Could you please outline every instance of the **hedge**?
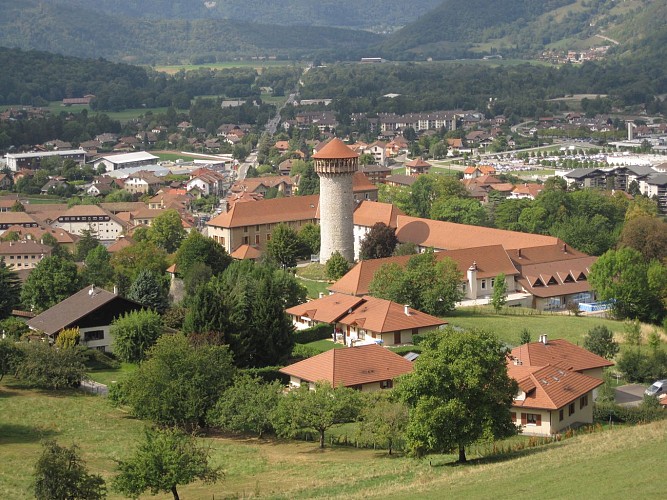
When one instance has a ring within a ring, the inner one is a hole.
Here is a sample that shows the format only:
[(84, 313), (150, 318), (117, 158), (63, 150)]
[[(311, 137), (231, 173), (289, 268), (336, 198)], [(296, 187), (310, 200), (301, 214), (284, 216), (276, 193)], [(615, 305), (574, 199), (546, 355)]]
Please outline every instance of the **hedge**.
[(323, 323), (304, 330), (298, 330), (294, 332), (293, 336), (295, 343), (301, 344), (305, 344), (319, 340), (332, 338), (333, 328), (330, 324)]
[(596, 403), (594, 407), (594, 419), (599, 421), (606, 422), (612, 421), (633, 424), (639, 424), (646, 423), (667, 418), (667, 410), (659, 407), (652, 407), (642, 404), (636, 407), (628, 407), (622, 406), (612, 403)]

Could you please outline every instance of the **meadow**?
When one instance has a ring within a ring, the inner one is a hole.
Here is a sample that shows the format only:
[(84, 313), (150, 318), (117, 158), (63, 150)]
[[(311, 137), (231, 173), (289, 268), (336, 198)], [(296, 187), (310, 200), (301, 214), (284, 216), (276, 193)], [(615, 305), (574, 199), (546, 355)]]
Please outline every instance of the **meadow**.
[[(400, 455), (389, 457), (385, 451), (338, 446), (318, 450), (316, 443), (213, 435), (200, 439), (209, 448), (212, 463), (224, 469), (224, 479), (215, 485), (196, 483), (178, 489), (184, 499), (237, 498), (367, 498), (371, 497), (414, 498), (500, 498), (528, 494), (555, 498), (592, 497), (661, 497), (663, 489), (655, 476), (667, 445), (667, 420), (639, 427), (619, 427), (592, 434), (583, 434), (561, 442), (487, 458), (471, 453), (469, 465), (456, 465), (454, 455), (433, 455), (420, 460)], [(40, 453), (40, 440), (49, 438), (66, 445), (78, 444), (90, 470), (109, 480), (115, 473), (115, 460), (127, 457), (141, 439), (145, 424), (110, 406), (106, 399), (76, 391), (50, 392), (24, 389), (6, 378), (0, 385), (0, 497), (7, 500), (31, 499), (31, 476), (33, 466)], [(121, 498), (112, 492), (109, 499)]]

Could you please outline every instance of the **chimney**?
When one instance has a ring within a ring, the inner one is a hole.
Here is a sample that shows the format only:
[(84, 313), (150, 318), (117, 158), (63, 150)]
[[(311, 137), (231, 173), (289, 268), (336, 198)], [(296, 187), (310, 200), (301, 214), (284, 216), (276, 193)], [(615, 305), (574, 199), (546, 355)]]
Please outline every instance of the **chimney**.
[(522, 259), (522, 251), (520, 247), (518, 250), (518, 258), (521, 259)]
[(118, 295), (118, 287), (115, 283), (113, 289), (113, 294), (116, 295)]
[(406, 316), (410, 316), (409, 307), (411, 307), (407, 304), (405, 304), (404, 307), (404, 313)]
[(564, 253), (568, 253), (567, 246), (568, 245), (564, 243), (562, 247), (562, 249)]
[(320, 299), (324, 297), (324, 293), (323, 292), (319, 292), (318, 297)]
[(547, 334), (543, 334), (542, 336), (541, 334), (540, 340), (544, 345), (548, 345)]

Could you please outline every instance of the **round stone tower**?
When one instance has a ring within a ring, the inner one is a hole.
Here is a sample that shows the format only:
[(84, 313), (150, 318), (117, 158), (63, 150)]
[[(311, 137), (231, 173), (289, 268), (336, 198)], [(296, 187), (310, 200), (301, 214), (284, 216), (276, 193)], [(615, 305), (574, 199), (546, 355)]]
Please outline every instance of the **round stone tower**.
[(320, 178), (320, 194), (319, 205), (321, 236), (320, 262), (325, 263), (336, 250), (351, 263), (354, 259), (353, 213), (355, 206), (353, 191), (353, 177), (358, 168), (358, 154), (353, 151), (338, 138), (334, 138), (318, 152), (313, 155), (315, 171)]

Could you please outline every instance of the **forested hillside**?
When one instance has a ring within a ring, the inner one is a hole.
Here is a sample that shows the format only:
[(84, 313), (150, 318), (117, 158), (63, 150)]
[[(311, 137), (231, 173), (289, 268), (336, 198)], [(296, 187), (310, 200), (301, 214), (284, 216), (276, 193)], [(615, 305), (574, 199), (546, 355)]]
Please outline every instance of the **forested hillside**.
[(387, 38), (381, 45), (381, 52), (386, 58), (399, 59), (423, 59), (430, 56), (436, 59), (463, 58), (498, 53), (506, 57), (533, 57), (546, 49), (561, 49), (584, 48), (597, 45), (612, 45), (612, 52), (621, 52), (643, 40), (650, 38), (654, 31), (664, 29), (667, 10), (667, 0), (627, 0), (620, 2), (613, 0), (546, 0), (538, 2), (530, 0), (445, 0), (441, 5)]
[(101, 13), (73, 6), (70, 2), (27, 0), (20, 2), (0, 0), (0, 46), (45, 50), (73, 56), (93, 58), (104, 57), (112, 60), (139, 63), (199, 63), (230, 59), (236, 57), (267, 56), (308, 58), (330, 53), (341, 54), (350, 53), (357, 57), (357, 52), (379, 40), (378, 35), (363, 31), (320, 27), (294, 27), (252, 24), (247, 22), (205, 19), (197, 20), (169, 20), (155, 19), (150, 21)]
[(84, 8), (126, 17), (154, 19), (225, 19), (266, 24), (347, 27), (360, 29), (400, 27), (414, 20), (423, 13), (439, 5), (442, 0), (413, 0), (410, 4), (410, 8), (406, 10), (404, 1), (398, 0), (250, 0), (241, 2), (223, 1), (184, 0), (60, 0), (71, 5), (79, 5)]

